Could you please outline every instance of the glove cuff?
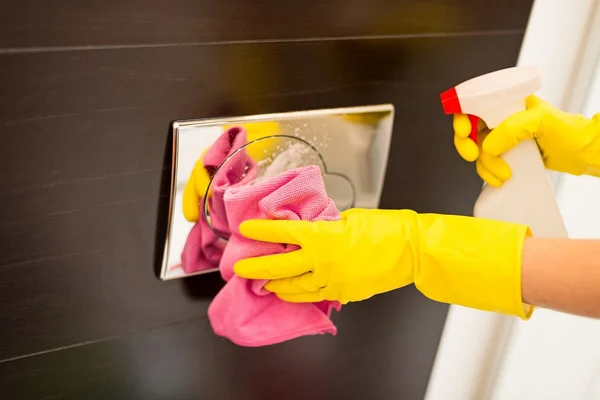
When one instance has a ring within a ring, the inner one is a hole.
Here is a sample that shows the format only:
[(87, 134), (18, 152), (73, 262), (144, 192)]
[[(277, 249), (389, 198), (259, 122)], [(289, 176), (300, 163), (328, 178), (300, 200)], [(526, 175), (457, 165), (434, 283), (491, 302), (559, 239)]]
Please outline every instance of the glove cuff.
[(527, 226), (477, 218), (428, 214), (420, 214), (419, 219), (420, 227), (417, 253), (419, 256), (415, 266), (414, 277), (415, 286), (426, 296), (437, 301), (515, 316), (528, 320), (535, 309), (531, 306), (523, 303), (522, 298), (521, 273), (524, 239), (532, 233)]
[(593, 176), (600, 177), (600, 113), (594, 116), (585, 126), (586, 140), (584, 146), (583, 155), (582, 159), (584, 160), (585, 164), (584, 174)]

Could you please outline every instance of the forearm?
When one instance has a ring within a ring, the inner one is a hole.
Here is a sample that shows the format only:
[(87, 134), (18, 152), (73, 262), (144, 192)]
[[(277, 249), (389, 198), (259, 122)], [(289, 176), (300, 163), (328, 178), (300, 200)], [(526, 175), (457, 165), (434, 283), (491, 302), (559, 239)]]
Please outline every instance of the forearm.
[(528, 304), (573, 314), (596, 318), (600, 318), (600, 240), (547, 239), (537, 238), (527, 238), (524, 245), (522, 268), (522, 291), (523, 301)]

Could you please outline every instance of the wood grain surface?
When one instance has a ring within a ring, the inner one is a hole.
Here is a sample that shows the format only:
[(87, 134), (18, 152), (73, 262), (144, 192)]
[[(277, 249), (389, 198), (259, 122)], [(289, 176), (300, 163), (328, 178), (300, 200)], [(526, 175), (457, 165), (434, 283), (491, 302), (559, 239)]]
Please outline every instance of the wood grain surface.
[(92, 46), (179, 45), (189, 43), (299, 39), (316, 39), (353, 36), (360, 37), (379, 35), (443, 35), (451, 33), (513, 30), (521, 32), (527, 22), (532, 0), (510, 0), (494, 2), (475, 0), (315, 0), (297, 1), (261, 0), (246, 1), (240, 0), (58, 0), (49, 1), (27, 0), (4, 0), (0, 6), (0, 48), (32, 48), (36, 50), (69, 46)]

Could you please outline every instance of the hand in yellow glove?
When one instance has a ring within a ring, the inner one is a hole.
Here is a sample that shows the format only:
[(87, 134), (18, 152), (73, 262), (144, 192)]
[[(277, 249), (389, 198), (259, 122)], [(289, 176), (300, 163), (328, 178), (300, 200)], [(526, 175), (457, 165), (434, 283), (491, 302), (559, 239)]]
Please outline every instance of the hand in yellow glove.
[(481, 149), (468, 137), (471, 129), (470, 121), (466, 115), (458, 114), (454, 116), (455, 147), (462, 158), (470, 162), (476, 161), (477, 172), (489, 185), (497, 187), (512, 176), (510, 167), (501, 159), (501, 155), (525, 139), (536, 139), (547, 169), (578, 175), (586, 174), (600, 176), (600, 113), (591, 119), (578, 115), (565, 113), (533, 95), (527, 98), (526, 106), (527, 110), (513, 115), (504, 121), (489, 133), (483, 123), (478, 127), (483, 137)]
[(281, 299), (292, 302), (315, 302), (325, 300), (336, 300), (342, 303), (361, 300), (414, 283), (423, 294), (434, 300), (513, 315), (527, 319), (532, 308), (523, 304), (521, 298), (521, 256), (525, 237), (530, 233), (526, 226), (474, 218), (431, 214), (419, 214), (409, 210), (374, 210), (352, 209), (342, 213), (341, 221), (325, 222), (254, 220), (244, 222), (240, 227), (241, 234), (249, 238), (261, 241), (297, 244), (302, 248), (296, 251), (241, 260), (234, 267), (236, 275), (250, 279), (267, 279), (266, 289), (277, 294)]

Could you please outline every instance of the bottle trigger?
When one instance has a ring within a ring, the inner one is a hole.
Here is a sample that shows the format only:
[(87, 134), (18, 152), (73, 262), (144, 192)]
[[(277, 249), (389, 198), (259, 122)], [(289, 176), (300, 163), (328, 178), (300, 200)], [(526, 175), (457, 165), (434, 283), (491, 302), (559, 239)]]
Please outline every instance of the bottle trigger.
[(479, 117), (472, 115), (469, 114), (468, 117), (470, 121), (471, 127), (471, 132), (469, 136), (469, 138), (475, 142), (477, 145), (478, 141), (478, 129)]

